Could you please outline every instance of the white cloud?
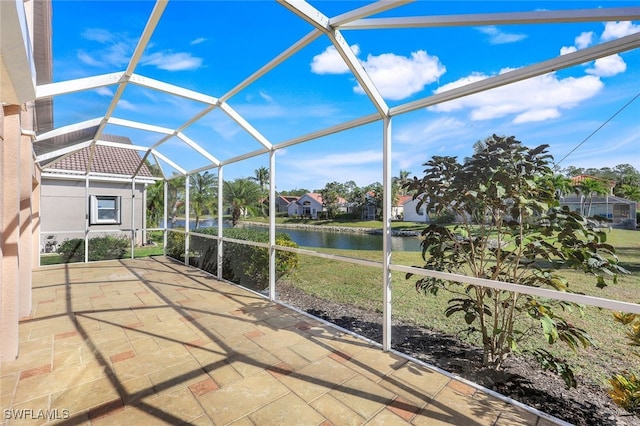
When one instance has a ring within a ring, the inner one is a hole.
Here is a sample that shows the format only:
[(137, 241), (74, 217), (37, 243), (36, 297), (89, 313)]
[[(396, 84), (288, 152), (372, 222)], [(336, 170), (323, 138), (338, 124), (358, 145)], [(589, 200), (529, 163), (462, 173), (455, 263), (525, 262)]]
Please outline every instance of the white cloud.
[[(423, 90), (426, 85), (435, 82), (446, 70), (437, 57), (428, 55), (424, 50), (411, 53), (411, 58), (388, 53), (377, 56), (369, 55), (363, 65), (369, 76), (384, 98), (398, 100), (406, 98)], [(353, 89), (358, 93), (364, 93), (362, 87), (358, 86)]]
[(78, 59), (85, 64), (91, 66), (102, 66), (103, 64), (104, 63), (94, 58), (85, 52), (81, 50), (77, 52), (77, 55)]
[(96, 89), (95, 88), (96, 93), (97, 93), (102, 96), (110, 97), (114, 94), (112, 90), (106, 87), (100, 87)]
[[(429, 109), (438, 112), (449, 112), (470, 108), (470, 118), (474, 120), (486, 120), (514, 115), (513, 123), (520, 123), (545, 120), (558, 117), (563, 109), (572, 109), (582, 101), (596, 95), (604, 86), (601, 80), (596, 76), (570, 77), (561, 79), (554, 73), (544, 75), (515, 83), (434, 106)], [(436, 90), (436, 94), (489, 76), (476, 74), (443, 86)], [(503, 70), (502, 73), (510, 70)]]
[(478, 27), (477, 30), (489, 37), (489, 44), (503, 44), (517, 42), (527, 38), (527, 35), (523, 34), (509, 33), (503, 31), (499, 29), (495, 26), (486, 26), (482, 27)]
[(560, 55), (564, 55), (570, 53), (576, 52), (577, 50), (578, 49), (574, 46), (570, 46), (566, 47), (562, 47), (560, 50)]
[(591, 45), (594, 34), (593, 32), (584, 32), (575, 38), (575, 45), (577, 49), (583, 49)]
[[(435, 82), (446, 70), (437, 57), (428, 55), (426, 51), (421, 50), (411, 53), (410, 57), (387, 53), (379, 55), (368, 55), (366, 60), (361, 60), (363, 67), (384, 98), (398, 100), (406, 98), (423, 90), (425, 85)], [(331, 46), (318, 55), (314, 56), (311, 66), (312, 72), (319, 74), (344, 74), (350, 71), (335, 48)], [(354, 45), (350, 47), (357, 56), (360, 52), (359, 45)], [(359, 85), (354, 87), (355, 92), (363, 95), (364, 91)]]
[(118, 101), (117, 107), (120, 108), (125, 109), (123, 110), (133, 111), (137, 110), (137, 109), (136, 105), (126, 100), (121, 99), (121, 100)]
[(595, 61), (592, 67), (586, 70), (587, 73), (597, 76), (602, 77), (608, 77), (616, 75), (622, 73), (626, 71), (627, 66), (623, 59), (617, 54), (609, 56), (595, 60)]
[[(349, 69), (337, 50), (334, 46), (329, 46), (321, 53), (313, 57), (311, 67), (312, 72), (316, 74), (341, 74), (349, 72)], [(351, 49), (356, 56), (360, 53), (360, 49), (358, 45), (351, 45)]]
[(635, 33), (640, 32), (640, 25), (635, 25), (629, 21), (623, 21), (619, 22), (608, 22), (605, 24), (605, 28), (600, 38), (604, 41), (612, 40)]
[(109, 30), (98, 28), (89, 28), (82, 32), (82, 37), (88, 40), (96, 41), (100, 43), (104, 44), (113, 40), (115, 36)]
[[(137, 43), (137, 39), (131, 38), (125, 33), (113, 33), (107, 30), (98, 28), (92, 28), (84, 31), (82, 35), (85, 39), (99, 43), (103, 47), (89, 52), (82, 50), (77, 54), (79, 60), (88, 65), (99, 67), (109, 66), (114, 67), (123, 67), (128, 64)], [(199, 68), (202, 64), (202, 59), (194, 56), (187, 52), (175, 52), (163, 51), (148, 54), (142, 57), (141, 65), (152, 65), (164, 70), (171, 71), (190, 70)], [(196, 44), (204, 42), (203, 38), (192, 40), (191, 44)], [(147, 50), (152, 50), (154, 45), (150, 44)]]
[(194, 39), (190, 43), (190, 45), (197, 45), (202, 43), (206, 41), (207, 41), (207, 39), (202, 37)]
[(165, 52), (157, 52), (142, 58), (141, 64), (146, 65), (153, 65), (160, 69), (170, 71), (191, 70), (199, 68), (202, 64), (202, 59), (191, 55), (190, 53), (182, 52), (177, 53)]
[(270, 103), (274, 103), (274, 101), (272, 97), (262, 90), (260, 90), (259, 93), (260, 97), (266, 101)]

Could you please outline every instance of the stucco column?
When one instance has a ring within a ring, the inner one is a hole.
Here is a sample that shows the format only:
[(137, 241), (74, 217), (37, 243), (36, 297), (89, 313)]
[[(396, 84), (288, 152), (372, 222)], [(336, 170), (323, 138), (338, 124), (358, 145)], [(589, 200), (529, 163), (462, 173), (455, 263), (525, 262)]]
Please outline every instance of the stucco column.
[(3, 106), (4, 118), (0, 126), (3, 130), (0, 163), (0, 208), (2, 212), (2, 235), (1, 240), (2, 252), (1, 265), (2, 273), (0, 297), (0, 363), (15, 359), (18, 353), (19, 286), (19, 257), (20, 217), (20, 169), (19, 165), (20, 157), (20, 107), (15, 105)]
[(40, 243), (41, 245), (40, 232), (41, 219), (40, 208), (41, 186), (41, 172), (38, 166), (34, 165), (32, 181), (32, 197), (31, 201), (32, 219), (32, 224), (31, 228), (32, 234), (32, 266), (37, 268), (40, 264)]
[(20, 200), (19, 221), (19, 318), (30, 315), (32, 307), (32, 213), (31, 205), (33, 172), (34, 166), (32, 152), (32, 139), (29, 133), (32, 131), (32, 122), (34, 103), (29, 103), (27, 109), (21, 112), (19, 140), (20, 145), (19, 154), (19, 196)]

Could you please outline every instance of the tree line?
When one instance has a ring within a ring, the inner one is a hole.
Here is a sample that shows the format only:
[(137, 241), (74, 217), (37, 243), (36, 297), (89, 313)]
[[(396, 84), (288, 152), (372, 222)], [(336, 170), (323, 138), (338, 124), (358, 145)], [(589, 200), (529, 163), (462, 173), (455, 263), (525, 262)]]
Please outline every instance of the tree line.
[[(582, 194), (584, 198), (583, 215), (590, 216), (594, 197), (611, 193), (622, 198), (640, 202), (640, 172), (629, 164), (621, 164), (614, 167), (586, 168), (571, 166), (561, 169), (556, 167), (551, 179), (558, 196), (567, 196), (573, 194)], [(312, 190), (302, 188), (280, 191), (276, 195), (300, 197), (309, 192), (321, 193), (326, 216), (330, 219), (335, 218), (342, 203), (348, 203), (350, 218), (362, 219), (364, 210), (374, 208), (376, 218), (381, 218), (383, 206), (383, 186), (379, 181), (360, 187), (352, 180), (344, 182), (333, 181), (326, 183), (324, 187)], [(225, 214), (230, 214), (234, 226), (243, 215), (268, 216), (270, 172), (266, 166), (255, 169), (253, 176), (224, 182), (224, 194)], [(218, 179), (216, 174), (207, 171), (189, 176), (190, 208), (190, 216), (194, 218), (197, 228), (202, 217), (218, 215)], [(169, 218), (174, 226), (178, 217), (185, 214), (185, 175), (169, 179), (168, 192)], [(163, 216), (163, 182), (159, 182), (147, 188), (147, 219), (149, 223), (157, 225)], [(400, 170), (397, 176), (392, 177), (392, 204), (396, 204), (400, 196), (412, 195), (416, 192), (407, 184), (418, 177), (411, 177), (412, 171)], [(479, 141), (473, 146), (476, 153), (485, 148), (487, 141)], [(581, 175), (589, 176), (576, 184), (571, 179)]]

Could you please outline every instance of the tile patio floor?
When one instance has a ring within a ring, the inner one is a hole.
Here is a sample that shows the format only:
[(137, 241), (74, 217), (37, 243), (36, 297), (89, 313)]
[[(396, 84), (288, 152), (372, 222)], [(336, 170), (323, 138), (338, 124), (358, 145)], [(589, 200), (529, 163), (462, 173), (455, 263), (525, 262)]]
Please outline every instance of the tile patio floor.
[[(554, 422), (394, 354), (381, 351), (378, 347), (240, 288), (216, 280), (195, 269), (183, 266), (163, 257), (48, 267), (33, 272), (33, 315), (20, 323), (20, 357), (0, 367), (0, 424), (43, 424), (49, 416), (58, 424), (125, 425), (180, 424), (209, 425), (350, 425), (354, 424), (391, 425), (550, 425)], [(20, 415), (28, 420), (13, 419)]]

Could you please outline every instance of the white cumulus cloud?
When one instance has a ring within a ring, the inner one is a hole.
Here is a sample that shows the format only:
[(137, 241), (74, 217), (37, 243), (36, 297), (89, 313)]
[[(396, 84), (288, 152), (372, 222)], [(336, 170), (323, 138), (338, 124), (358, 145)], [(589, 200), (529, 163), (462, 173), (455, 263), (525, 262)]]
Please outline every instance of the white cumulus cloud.
[[(428, 55), (426, 51), (420, 50), (412, 53), (410, 57), (388, 53), (377, 56), (369, 55), (363, 65), (369, 76), (384, 98), (398, 100), (406, 98), (423, 90), (426, 85), (435, 82), (446, 70), (437, 57)], [(364, 93), (362, 87), (358, 86), (353, 89), (358, 93)]]
[(622, 73), (626, 71), (627, 66), (623, 59), (617, 54), (612, 55), (598, 59), (594, 61), (593, 66), (587, 69), (586, 72), (593, 75), (601, 77), (608, 77), (616, 75)]
[(640, 25), (636, 25), (629, 21), (620, 21), (618, 22), (608, 22), (605, 24), (605, 28), (601, 36), (602, 41), (606, 41), (616, 39), (621, 37), (640, 32)]
[(504, 44), (517, 42), (523, 40), (528, 36), (525, 34), (512, 33), (504, 32), (495, 26), (491, 25), (490, 26), (478, 27), (477, 30), (484, 34), (488, 36), (489, 44)]
[[(423, 90), (426, 85), (435, 82), (446, 70), (437, 57), (428, 55), (426, 51), (420, 50), (412, 53), (409, 57), (390, 53), (386, 53), (379, 55), (368, 55), (366, 59), (360, 61), (369, 76), (384, 98), (395, 100), (403, 99)], [(311, 65), (312, 72), (319, 74), (344, 74), (350, 71), (335, 48), (331, 46), (313, 58)], [(354, 45), (350, 47), (357, 56), (360, 52), (359, 45)], [(359, 85), (354, 87), (355, 92), (363, 95), (364, 91)]]
[[(562, 110), (567, 110), (575, 107), (582, 101), (596, 95), (604, 86), (597, 76), (589, 75), (581, 77), (570, 77), (561, 79), (554, 73), (544, 75), (440, 104), (429, 108), (433, 111), (442, 112), (450, 112), (465, 109), (470, 109), (469, 115), (472, 120), (486, 120), (510, 116), (514, 116), (513, 123), (519, 123), (541, 121), (560, 116)], [(475, 74), (440, 87), (436, 92), (437, 94), (490, 76)], [(501, 73), (509, 71), (504, 69)]]
[(142, 58), (141, 64), (146, 65), (152, 65), (157, 67), (157, 68), (169, 71), (190, 70), (199, 68), (202, 64), (202, 59), (191, 55), (190, 53), (182, 52), (175, 53), (169, 52), (157, 52)]
[(575, 38), (575, 45), (577, 49), (583, 49), (591, 45), (594, 35), (594, 33), (590, 31), (591, 32), (584, 32)]
[[(349, 72), (349, 69), (337, 50), (334, 46), (329, 46), (321, 53), (313, 57), (311, 67), (312, 72), (318, 74), (341, 74)], [(351, 49), (356, 56), (360, 53), (360, 49), (358, 45), (351, 45)]]

